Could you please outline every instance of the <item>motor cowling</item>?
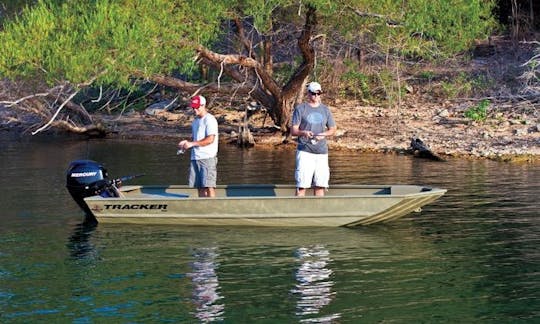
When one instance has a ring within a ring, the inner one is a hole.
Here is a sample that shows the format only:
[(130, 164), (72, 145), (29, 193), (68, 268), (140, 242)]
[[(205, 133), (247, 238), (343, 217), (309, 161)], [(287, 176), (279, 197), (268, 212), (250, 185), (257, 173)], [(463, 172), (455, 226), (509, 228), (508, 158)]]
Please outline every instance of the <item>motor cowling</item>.
[(109, 180), (107, 171), (103, 166), (96, 162), (91, 160), (76, 160), (71, 162), (66, 172), (66, 187), (69, 192), (75, 201), (83, 210), (87, 216), (94, 216), (85, 202), (83, 198), (97, 195), (103, 195), (104, 192), (107, 192), (113, 181)]

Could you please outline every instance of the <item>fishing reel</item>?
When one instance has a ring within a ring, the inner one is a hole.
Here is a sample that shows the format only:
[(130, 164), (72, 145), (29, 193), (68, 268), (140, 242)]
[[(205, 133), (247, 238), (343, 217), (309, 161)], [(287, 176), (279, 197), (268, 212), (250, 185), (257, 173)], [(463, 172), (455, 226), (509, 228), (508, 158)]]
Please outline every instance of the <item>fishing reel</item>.
[(105, 179), (94, 182), (89, 187), (89, 191), (94, 191), (95, 195), (98, 195), (105, 198), (116, 197), (120, 197), (118, 190), (121, 187), (122, 183), (121, 179), (116, 179), (110, 180)]

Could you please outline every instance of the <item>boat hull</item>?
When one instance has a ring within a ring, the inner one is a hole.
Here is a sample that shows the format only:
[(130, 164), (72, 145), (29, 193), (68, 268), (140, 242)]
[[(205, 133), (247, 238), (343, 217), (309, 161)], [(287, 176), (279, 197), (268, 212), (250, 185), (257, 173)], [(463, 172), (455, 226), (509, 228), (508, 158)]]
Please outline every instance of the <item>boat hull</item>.
[(252, 226), (356, 226), (391, 221), (402, 217), (437, 199), (444, 194), (446, 190), (419, 186), (401, 185), (388, 186), (336, 185), (331, 188), (324, 197), (294, 197), (295, 187), (288, 185), (229, 185), (216, 188), (217, 198), (198, 198), (196, 189), (178, 185), (169, 186), (126, 186), (120, 190), (120, 198), (105, 198), (98, 196), (86, 197), (85, 201), (98, 221), (106, 223), (178, 224), (186, 225), (239, 226), (243, 225)]

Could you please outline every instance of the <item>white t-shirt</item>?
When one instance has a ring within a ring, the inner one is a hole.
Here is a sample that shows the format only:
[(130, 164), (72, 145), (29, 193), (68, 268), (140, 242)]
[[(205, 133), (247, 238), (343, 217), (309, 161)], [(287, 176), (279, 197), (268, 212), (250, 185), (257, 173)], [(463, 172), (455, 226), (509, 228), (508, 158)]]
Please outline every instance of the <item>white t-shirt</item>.
[(215, 135), (214, 142), (206, 146), (196, 146), (192, 148), (191, 153), (191, 160), (200, 160), (205, 159), (212, 158), (217, 156), (218, 148), (218, 125), (217, 121), (215, 117), (209, 113), (201, 118), (195, 118), (192, 124), (192, 131), (193, 141), (198, 141), (203, 139), (211, 135)]

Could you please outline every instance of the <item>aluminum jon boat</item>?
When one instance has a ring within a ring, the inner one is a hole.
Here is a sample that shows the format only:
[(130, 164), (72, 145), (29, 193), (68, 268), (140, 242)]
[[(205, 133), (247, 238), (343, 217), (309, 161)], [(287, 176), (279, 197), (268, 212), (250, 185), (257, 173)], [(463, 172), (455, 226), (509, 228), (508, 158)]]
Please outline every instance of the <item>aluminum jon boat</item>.
[(294, 197), (295, 187), (291, 185), (235, 185), (217, 186), (216, 191), (216, 198), (198, 198), (196, 189), (181, 185), (161, 186), (126, 186), (119, 189), (120, 197), (106, 198), (99, 196), (92, 196), (84, 199), (90, 210), (99, 222), (146, 223), (200, 225), (242, 225), (265, 226), (353, 226), (392, 221), (412, 212), (442, 196), (445, 190), (408, 185), (375, 186), (365, 185), (333, 185), (324, 197)]
[[(116, 188), (115, 184), (119, 180), (108, 180), (106, 170), (98, 164), (93, 165), (87, 160), (73, 161), (67, 175), (67, 187), (73, 197), (89, 217), (94, 217), (98, 222), (107, 223), (178, 224), (187, 225), (202, 225), (223, 226), (227, 225), (270, 226), (354, 226), (393, 221), (415, 211), (445, 194), (447, 190), (414, 185), (332, 185), (324, 197), (295, 197), (295, 185), (261, 184), (222, 185), (216, 187), (216, 198), (199, 198), (196, 189), (183, 185), (130, 185)], [(73, 167), (78, 162), (83, 164)]]

